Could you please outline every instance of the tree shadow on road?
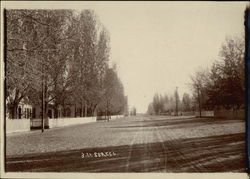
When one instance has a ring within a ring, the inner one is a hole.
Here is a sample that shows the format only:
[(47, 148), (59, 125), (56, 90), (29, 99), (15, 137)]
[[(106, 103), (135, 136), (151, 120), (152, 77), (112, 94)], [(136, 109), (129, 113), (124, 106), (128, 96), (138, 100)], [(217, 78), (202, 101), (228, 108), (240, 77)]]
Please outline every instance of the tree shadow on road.
[(239, 119), (235, 120), (230, 119), (206, 117), (202, 118), (198, 118), (192, 117), (191, 118), (181, 119), (163, 119), (165, 118), (158, 120), (144, 120), (142, 125), (141, 121), (137, 122), (141, 124), (135, 125), (123, 125), (111, 126), (111, 128), (121, 128), (126, 129), (139, 128), (144, 127), (142, 128), (153, 127), (166, 127), (170, 129), (178, 129), (192, 127), (197, 127), (212, 124), (222, 124), (231, 123), (229, 124), (238, 123), (244, 123), (244, 121)]
[[(239, 133), (240, 134), (224, 135), (197, 138), (181, 139), (154, 143), (127, 145), (96, 148), (87, 148), (78, 150), (62, 151), (46, 153), (33, 154), (29, 154), (21, 156), (8, 156), (6, 159), (6, 172), (245, 172), (246, 157), (245, 154), (245, 134)], [(97, 154), (105, 153), (106, 152), (116, 153), (112, 156), (86, 157), (82, 158), (82, 153)]]

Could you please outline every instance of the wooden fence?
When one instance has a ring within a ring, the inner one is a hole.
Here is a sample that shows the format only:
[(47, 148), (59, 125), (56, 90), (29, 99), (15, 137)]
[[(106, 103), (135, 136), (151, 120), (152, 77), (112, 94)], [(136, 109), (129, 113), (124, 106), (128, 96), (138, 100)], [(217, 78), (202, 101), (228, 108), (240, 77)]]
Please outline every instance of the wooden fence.
[(29, 131), (30, 129), (30, 119), (6, 119), (6, 133), (20, 132)]

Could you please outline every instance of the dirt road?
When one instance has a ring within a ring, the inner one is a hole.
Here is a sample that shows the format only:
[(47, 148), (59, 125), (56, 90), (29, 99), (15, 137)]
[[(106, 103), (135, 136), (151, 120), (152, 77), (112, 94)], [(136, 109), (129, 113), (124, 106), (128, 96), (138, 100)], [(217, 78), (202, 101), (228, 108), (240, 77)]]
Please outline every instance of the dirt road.
[(6, 147), (7, 158), (6, 167), (7, 171), (60, 172), (245, 172), (245, 125), (244, 121), (207, 118), (175, 117), (159, 116), (136, 116), (138, 117), (123, 118), (108, 122), (100, 122), (75, 126), (47, 130), (42, 134), (38, 131), (19, 134), (12, 134), (7, 136)]

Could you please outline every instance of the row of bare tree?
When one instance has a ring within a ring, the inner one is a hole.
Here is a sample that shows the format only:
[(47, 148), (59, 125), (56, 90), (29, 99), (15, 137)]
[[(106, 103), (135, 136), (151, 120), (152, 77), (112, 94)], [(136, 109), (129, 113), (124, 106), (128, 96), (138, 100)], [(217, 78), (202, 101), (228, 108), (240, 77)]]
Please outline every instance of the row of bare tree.
[(219, 54), (219, 58), (212, 64), (211, 68), (207, 69), (201, 68), (197, 71), (191, 77), (191, 87), (193, 92), (193, 96), (196, 101), (198, 105), (199, 111), (206, 109), (230, 109), (237, 110), (245, 108), (245, 51), (245, 46), (244, 39), (238, 37), (230, 38), (228, 37), (222, 45)]
[(232, 38), (226, 38), (225, 42), (222, 45), (219, 54), (219, 58), (212, 65), (210, 69), (199, 68), (191, 77), (191, 82), (189, 85), (192, 90), (192, 96), (186, 93), (183, 94), (182, 102), (179, 98), (178, 91), (176, 90), (174, 95), (171, 96), (155, 94), (152, 102), (148, 107), (148, 113), (153, 114), (158, 114), (170, 112), (183, 111), (200, 111), (200, 116), (202, 110), (212, 110), (216, 108), (230, 109), (237, 110), (245, 107), (245, 65), (244, 60), (245, 44), (243, 39), (236, 37)]
[(195, 107), (194, 99), (190, 97), (191, 96), (187, 93), (184, 93), (182, 99), (182, 101), (179, 97), (178, 91), (176, 90), (174, 94), (172, 96), (164, 95), (163, 95), (156, 93), (153, 98), (153, 101), (149, 104), (148, 109), (148, 113), (151, 114), (168, 114), (175, 113), (177, 116), (178, 111), (186, 112), (189, 111), (194, 111)]
[(92, 115), (97, 110), (101, 113), (109, 114), (116, 113), (122, 113), (126, 104), (126, 100), (124, 94), (123, 86), (117, 75), (115, 67), (109, 68), (109, 61), (110, 50), (109, 41), (109, 34), (94, 12), (90, 10), (84, 10), (80, 12), (72, 10), (5, 10), (6, 34), (5, 52), (6, 58), (6, 106), (11, 118), (17, 118), (17, 108), (21, 101), (23, 100), (34, 105), (40, 105), (47, 116), (49, 104), (53, 106), (55, 113), (59, 106), (64, 107), (69, 104), (81, 107), (81, 116)]

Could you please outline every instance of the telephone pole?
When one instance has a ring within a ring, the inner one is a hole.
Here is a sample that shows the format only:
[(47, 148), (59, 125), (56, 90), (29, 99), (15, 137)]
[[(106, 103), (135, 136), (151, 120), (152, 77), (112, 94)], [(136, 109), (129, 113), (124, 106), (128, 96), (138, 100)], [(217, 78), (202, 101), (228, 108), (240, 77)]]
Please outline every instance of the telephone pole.
[(200, 118), (201, 116), (201, 100), (200, 97), (201, 99), (200, 94), (200, 87), (197, 87), (198, 97), (199, 113)]
[(175, 97), (176, 99), (176, 116), (178, 116), (178, 99), (179, 101), (178, 94), (178, 87), (176, 87)]
[(45, 118), (44, 113), (44, 65), (42, 62), (42, 121), (41, 126), (42, 124), (41, 129), (42, 127), (42, 134), (44, 131), (44, 116)]

